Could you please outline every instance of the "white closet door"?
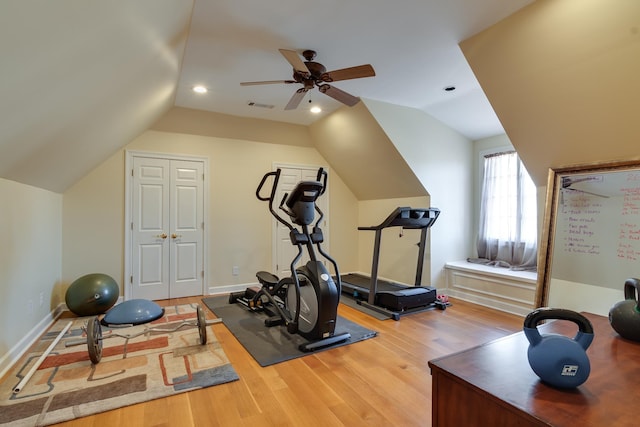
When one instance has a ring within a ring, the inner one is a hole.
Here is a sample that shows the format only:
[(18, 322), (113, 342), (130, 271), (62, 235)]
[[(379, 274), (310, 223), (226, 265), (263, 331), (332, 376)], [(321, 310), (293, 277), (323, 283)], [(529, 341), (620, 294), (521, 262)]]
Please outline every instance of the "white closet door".
[(133, 164), (131, 229), (132, 253), (131, 266), (132, 298), (156, 300), (197, 295), (202, 295), (203, 291), (203, 162), (143, 157), (134, 157)]

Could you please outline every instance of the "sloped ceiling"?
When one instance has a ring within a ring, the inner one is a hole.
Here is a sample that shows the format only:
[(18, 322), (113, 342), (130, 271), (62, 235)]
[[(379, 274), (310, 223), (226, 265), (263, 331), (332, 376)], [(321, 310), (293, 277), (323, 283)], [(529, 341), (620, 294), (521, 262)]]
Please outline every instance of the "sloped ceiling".
[(172, 107), (193, 5), (192, 1), (153, 0), (85, 2), (69, 1), (28, 1), (4, 1), (0, 7), (0, 51), (2, 55), (2, 74), (0, 78), (0, 115), (2, 122), (0, 136), (0, 176), (53, 191), (61, 192), (148, 127)]
[(385, 199), (420, 196), (429, 194), (367, 108), (364, 101), (353, 107), (342, 107), (329, 116), (311, 125), (310, 132), (317, 150), (324, 156), (359, 200)]
[(600, 1), (596, 0), (538, 0), (506, 19), (462, 43), (461, 48), (504, 126), (507, 134), (537, 185), (545, 185), (549, 168), (605, 161), (640, 159), (640, 122), (638, 113), (640, 108), (640, 2), (631, 0)]
[[(409, 0), (400, 7), (385, 0), (330, 1), (321, 5), (308, 0), (284, 0), (275, 5), (259, 0), (118, 0), (82, 2), (75, 0), (9, 0), (0, 2), (0, 51), (1, 55), (0, 96), (0, 176), (60, 193), (156, 122), (174, 106), (308, 126), (312, 120), (305, 111), (283, 117), (282, 105), (269, 110), (246, 107), (250, 96), (269, 103), (290, 98), (290, 91), (269, 92), (275, 88), (253, 86), (250, 92), (238, 84), (242, 80), (290, 78), (291, 68), (277, 52), (277, 48), (318, 50), (320, 60), (332, 69), (372, 62), (376, 69), (376, 78), (341, 81), (339, 87), (364, 98), (422, 109), (466, 136), (502, 133), (502, 127), (458, 48), (458, 42), (518, 10), (533, 0), (448, 0)], [(197, 83), (209, 84), (215, 96), (207, 101), (193, 98), (192, 86)], [(326, 98), (328, 112), (342, 105), (314, 91), (314, 100)], [(459, 87), (453, 92), (442, 91), (450, 83)]]

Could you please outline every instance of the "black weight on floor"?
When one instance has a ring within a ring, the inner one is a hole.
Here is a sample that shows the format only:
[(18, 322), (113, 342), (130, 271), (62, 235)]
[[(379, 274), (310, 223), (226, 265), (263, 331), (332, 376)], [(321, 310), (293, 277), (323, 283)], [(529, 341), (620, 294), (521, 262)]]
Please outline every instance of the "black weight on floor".
[(102, 355), (103, 339), (101, 326), (98, 317), (94, 315), (89, 321), (87, 325), (87, 343), (88, 351), (90, 359), (93, 364), (97, 364), (100, 362)]

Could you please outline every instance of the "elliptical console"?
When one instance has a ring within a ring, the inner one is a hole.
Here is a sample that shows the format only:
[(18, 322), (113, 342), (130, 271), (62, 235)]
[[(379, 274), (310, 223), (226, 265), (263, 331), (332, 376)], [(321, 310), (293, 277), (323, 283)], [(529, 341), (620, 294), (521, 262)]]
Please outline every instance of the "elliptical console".
[[(307, 343), (300, 345), (301, 351), (311, 351), (350, 339), (350, 333), (335, 334), (337, 311), (341, 289), (340, 275), (336, 261), (322, 250), (323, 234), (319, 225), (324, 215), (315, 201), (326, 191), (327, 173), (320, 167), (315, 181), (300, 181), (290, 194), (285, 194), (278, 208), (287, 214), (288, 220), (282, 217), (273, 207), (281, 170), (270, 172), (264, 175), (256, 191), (257, 198), (262, 201), (268, 201), (269, 210), (276, 220), (288, 228), (291, 242), (299, 251), (290, 264), (291, 277), (279, 278), (270, 272), (260, 271), (255, 275), (262, 286), (259, 291), (249, 288), (243, 292), (231, 293), (229, 299), (229, 303), (239, 303), (253, 311), (265, 311), (269, 316), (265, 321), (266, 326), (285, 324), (289, 333), (297, 333), (307, 339)], [(318, 260), (318, 254), (331, 263), (335, 271), (336, 283), (322, 261)], [(260, 195), (269, 178), (273, 178), (269, 196)], [(305, 250), (310, 259), (304, 266), (296, 267)], [(314, 224), (316, 211), (319, 216)], [(309, 230), (311, 223), (313, 228)]]

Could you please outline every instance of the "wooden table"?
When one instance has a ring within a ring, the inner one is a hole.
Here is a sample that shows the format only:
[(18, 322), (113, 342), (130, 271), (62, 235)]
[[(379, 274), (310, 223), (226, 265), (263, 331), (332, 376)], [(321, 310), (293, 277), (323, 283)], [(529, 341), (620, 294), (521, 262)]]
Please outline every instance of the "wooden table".
[[(587, 351), (591, 366), (590, 376), (580, 387), (570, 390), (555, 389), (542, 383), (529, 366), (526, 353), (529, 343), (522, 332), (464, 351), (430, 361), (433, 388), (432, 419), (433, 426), (548, 426), (636, 426), (640, 421), (640, 344), (621, 339), (610, 326), (607, 318), (588, 313), (582, 313), (592, 322), (594, 329), (594, 341)], [(541, 333), (558, 333), (571, 337), (575, 336), (578, 327), (572, 322), (555, 320), (538, 327)]]

